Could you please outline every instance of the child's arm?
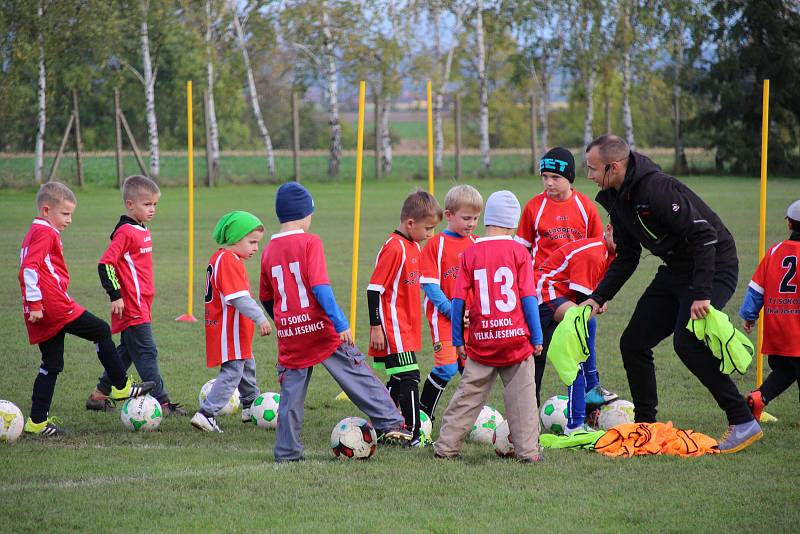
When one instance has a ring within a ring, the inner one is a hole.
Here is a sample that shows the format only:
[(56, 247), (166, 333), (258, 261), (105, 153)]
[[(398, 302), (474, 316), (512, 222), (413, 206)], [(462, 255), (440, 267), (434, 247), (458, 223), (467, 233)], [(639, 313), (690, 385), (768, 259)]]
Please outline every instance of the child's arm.
[(452, 305), (443, 292), (439, 284), (433, 283), (423, 283), (422, 288), (426, 296), (434, 305), (441, 314), (449, 318), (451, 318)]
[(335, 329), (338, 334), (342, 335), (342, 341), (352, 343), (352, 334), (348, 334), (350, 330), (349, 324), (342, 311), (338, 305), (331, 287), (327, 284), (321, 284), (312, 287), (312, 291), (315, 297), (322, 307), (326, 314), (332, 322)]
[(534, 354), (538, 356), (541, 354), (543, 347), (543, 337), (540, 322), (537, 297), (531, 296), (526, 296), (521, 298), (521, 302), (525, 319), (531, 334), (531, 344), (535, 347)]
[(20, 268), (20, 276), (24, 283), (24, 288), (23, 299), (29, 311), (28, 318), (28, 322), (35, 323), (43, 318), (43, 298), (39, 283), (40, 266), (44, 263), (44, 259), (47, 255), (50, 249), (53, 239), (44, 232), (38, 232), (36, 240), (29, 243), (28, 247), (23, 252)]
[(380, 314), (380, 292), (369, 288), (367, 292), (368, 307), (370, 326), (370, 346), (375, 350), (380, 351), (384, 349), (386, 344), (385, 333), (384, 335)]
[(763, 306), (764, 298), (762, 293), (760, 293), (752, 287), (749, 286), (738, 314), (743, 320), (743, 329), (749, 334), (756, 323), (758, 319), (760, 310)]
[(253, 298), (248, 295), (243, 295), (236, 298), (225, 301), (236, 308), (239, 312), (252, 320), (258, 325), (262, 336), (269, 335), (271, 332), (271, 326), (264, 313), (258, 306), (257, 302)]
[(111, 302), (111, 312), (121, 317), (124, 309), (124, 303), (121, 293), (121, 285), (116, 273), (114, 266), (119, 259), (123, 255), (126, 248), (126, 236), (121, 232), (115, 232), (113, 239), (101, 258), (98, 265), (98, 272), (103, 289), (107, 292)]

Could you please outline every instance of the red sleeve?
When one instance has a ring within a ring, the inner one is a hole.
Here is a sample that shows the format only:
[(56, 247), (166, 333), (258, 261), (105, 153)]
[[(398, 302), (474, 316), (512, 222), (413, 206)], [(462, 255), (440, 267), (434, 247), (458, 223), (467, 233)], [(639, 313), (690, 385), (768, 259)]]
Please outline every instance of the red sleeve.
[(368, 290), (374, 290), (383, 293), (386, 287), (391, 285), (399, 270), (402, 262), (402, 244), (393, 239), (382, 247), (377, 259), (375, 268), (369, 282)]
[(37, 311), (42, 309), (42, 295), (39, 283), (39, 277), (41, 273), (41, 266), (44, 262), (44, 259), (51, 250), (54, 236), (51, 232), (41, 231), (37, 231), (32, 234), (32, 239), (26, 248), (22, 251), (19, 275), (20, 280), (24, 288), (23, 293), (23, 300), (28, 303), (29, 309)]
[(101, 257), (99, 263), (102, 264), (107, 264), (116, 265), (120, 259), (128, 249), (128, 236), (127, 232), (121, 231), (116, 231), (108, 247)]
[(271, 274), (268, 270), (267, 258), (269, 249), (269, 245), (268, 244), (263, 253), (261, 261), (260, 283), (259, 290), (259, 299), (262, 301), (274, 301), (274, 296), (273, 289), (271, 283)]
[[(769, 272), (769, 267), (772, 251), (770, 250), (764, 257), (759, 264), (751, 280), (749, 286), (762, 295), (764, 294)], [(752, 287), (754, 283), (758, 287)]]
[(219, 264), (218, 270), (215, 274), (217, 290), (225, 295), (225, 302), (226, 304), (231, 300), (243, 296), (250, 296), (249, 280), (243, 262), (235, 257), (233, 252), (225, 252)]
[(569, 289), (585, 295), (590, 295), (601, 280), (605, 269), (605, 259), (601, 257), (591, 249), (587, 253), (574, 256), (572, 257), (569, 266)]
[(440, 266), (438, 260), (439, 246), (440, 240), (438, 235), (426, 243), (422, 251), (421, 266), (421, 275), (420, 284), (433, 283), (440, 284), (441, 280)]
[(314, 239), (309, 240), (306, 247), (306, 253), (307, 265), (301, 267), (301, 269), (305, 269), (308, 277), (309, 284), (311, 288), (321, 285), (330, 285), (323, 245), (321, 239), (315, 235)]
[(531, 248), (532, 244), (535, 240), (534, 230), (533, 226), (534, 222), (534, 216), (533, 212), (535, 208), (534, 203), (535, 197), (526, 204), (521, 216), (517, 230), (516, 237), (521, 239), (516, 240), (528, 248)]
[(520, 299), (529, 296), (536, 296), (533, 267), (530, 257), (521, 250), (518, 249), (515, 253), (517, 268), (517, 281)]
[(473, 273), (471, 268), (468, 265), (466, 261), (466, 254), (462, 254), (460, 261), (460, 265), (459, 272), (457, 276), (454, 291), (453, 298), (457, 298), (466, 301), (471, 290)]
[(603, 236), (604, 230), (604, 226), (596, 205), (591, 199), (587, 198), (586, 200), (588, 219), (587, 233), (586, 238), (599, 238)]

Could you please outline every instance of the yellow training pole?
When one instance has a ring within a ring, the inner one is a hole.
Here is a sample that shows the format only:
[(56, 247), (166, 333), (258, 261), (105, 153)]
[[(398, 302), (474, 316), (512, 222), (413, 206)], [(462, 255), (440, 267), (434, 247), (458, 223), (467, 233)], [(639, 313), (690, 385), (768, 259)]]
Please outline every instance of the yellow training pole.
[(432, 196), (434, 193), (434, 166), (433, 143), (433, 131), (432, 108), (432, 98), (431, 81), (428, 79), (426, 88), (427, 108), (427, 137), (428, 159), (428, 191)]
[[(766, 242), (766, 205), (767, 183), (767, 166), (768, 132), (769, 94), (769, 80), (765, 79), (763, 83), (762, 118), (761, 166), (760, 189), (759, 241), (758, 257), (759, 261), (763, 258), (765, 252)], [(758, 352), (756, 362), (756, 387), (760, 386), (763, 380), (763, 357), (761, 350), (763, 335), (763, 320), (758, 322), (757, 333), (757, 342)]]
[(363, 147), (364, 119), (365, 96), (366, 86), (365, 81), (361, 81), (359, 85), (357, 140), (356, 176), (355, 193), (354, 217), (353, 236), (353, 250), (351, 276), (350, 326), (354, 339), (356, 334), (356, 316), (357, 304), (358, 270), (360, 228), (361, 193), (362, 179)]
[(193, 315), (193, 267), (194, 245), (193, 241), (194, 231), (194, 206), (193, 191), (194, 187), (193, 168), (193, 120), (192, 97), (192, 82), (190, 79), (187, 83), (187, 134), (188, 156), (188, 283), (187, 310), (186, 314), (179, 316), (175, 321), (188, 322), (196, 322), (197, 320)]

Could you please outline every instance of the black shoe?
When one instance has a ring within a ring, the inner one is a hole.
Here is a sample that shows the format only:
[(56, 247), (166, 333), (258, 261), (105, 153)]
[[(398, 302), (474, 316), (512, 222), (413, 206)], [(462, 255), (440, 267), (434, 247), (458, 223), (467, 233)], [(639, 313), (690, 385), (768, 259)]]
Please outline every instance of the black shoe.
[(166, 402), (161, 404), (161, 408), (164, 416), (187, 416), (188, 412), (184, 409), (182, 404), (178, 403)]
[(304, 462), (305, 458), (301, 456), (301, 457), (293, 459), (275, 459), (275, 463), (278, 464), (286, 464)]

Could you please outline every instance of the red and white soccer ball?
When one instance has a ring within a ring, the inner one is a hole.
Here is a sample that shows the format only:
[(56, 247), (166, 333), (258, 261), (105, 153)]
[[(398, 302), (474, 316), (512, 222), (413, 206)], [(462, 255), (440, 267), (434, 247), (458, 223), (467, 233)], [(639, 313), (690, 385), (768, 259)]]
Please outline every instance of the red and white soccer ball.
[[(228, 402), (216, 415), (233, 415), (239, 408), (241, 403), (240, 400), (240, 394), (237, 388)], [(216, 377), (206, 382), (202, 387), (199, 396), (199, 402), (201, 405), (208, 395), (216, 380)]]
[(333, 454), (342, 461), (353, 458), (365, 460), (374, 455), (376, 451), (377, 437), (376, 431), (368, 421), (359, 417), (348, 417), (336, 424), (331, 434), (330, 443)]
[(4, 441), (9, 443), (13, 443), (18, 440), (23, 431), (24, 423), (24, 417), (21, 411), (15, 404), (10, 401), (4, 400), (0, 400), (0, 442)]
[(505, 420), (499, 424), (495, 430), (492, 440), (496, 454), (501, 457), (506, 457), (510, 458), (515, 456), (515, 450), (512, 437), (510, 431), (507, 420)]

